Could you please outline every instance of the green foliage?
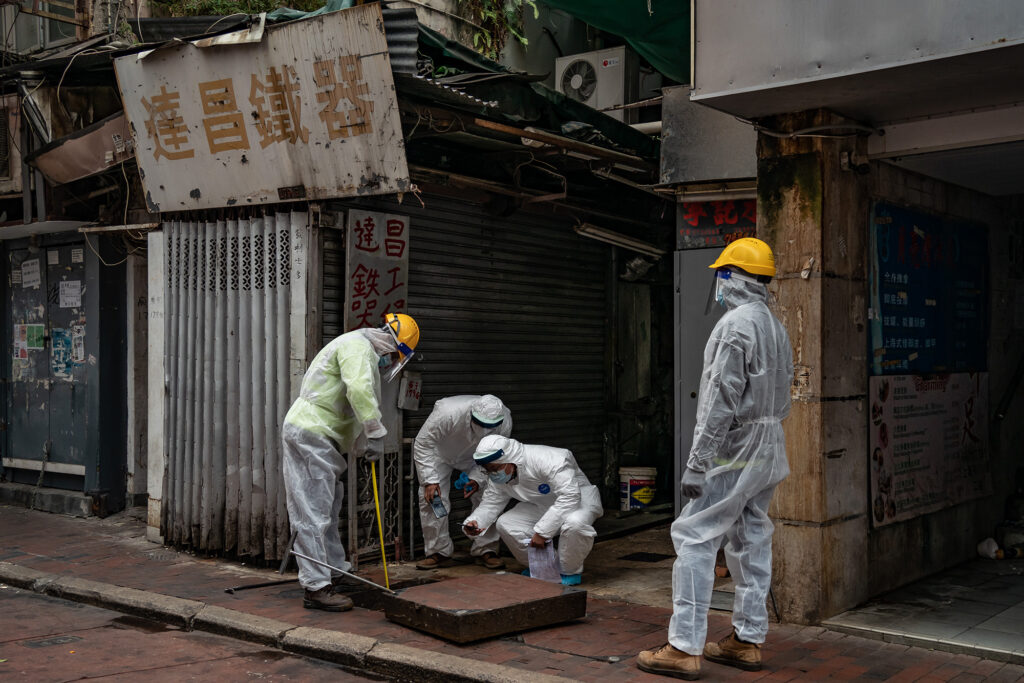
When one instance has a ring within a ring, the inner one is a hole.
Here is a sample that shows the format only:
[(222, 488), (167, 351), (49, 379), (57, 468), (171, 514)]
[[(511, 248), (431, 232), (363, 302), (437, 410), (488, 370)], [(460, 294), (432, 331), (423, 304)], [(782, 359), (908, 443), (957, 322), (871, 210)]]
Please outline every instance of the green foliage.
[(466, 10), (469, 19), (474, 23), (473, 46), (480, 53), (496, 61), (499, 57), (510, 36), (524, 46), (528, 43), (523, 30), (523, 15), (524, 7), (532, 8), (535, 19), (540, 15), (535, 0), (459, 0), (459, 4)]
[(325, 4), (324, 0), (154, 0), (154, 4), (161, 8), (171, 16), (225, 16), (235, 14), (258, 14), (262, 12), (269, 12), (281, 7), (288, 7), (306, 12), (313, 11), (320, 8)]

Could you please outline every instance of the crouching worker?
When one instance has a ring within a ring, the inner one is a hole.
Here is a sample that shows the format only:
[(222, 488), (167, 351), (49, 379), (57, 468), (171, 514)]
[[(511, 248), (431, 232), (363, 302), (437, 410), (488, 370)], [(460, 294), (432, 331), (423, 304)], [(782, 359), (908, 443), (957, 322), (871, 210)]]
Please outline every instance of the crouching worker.
[[(341, 477), (348, 467), (344, 454), (365, 455), (369, 460), (383, 455), (383, 437), (388, 433), (381, 420), (381, 381), (392, 381), (412, 356), (419, 339), (419, 327), (409, 315), (389, 313), (382, 328), (354, 330), (335, 338), (317, 354), (303, 378), (300, 394), (287, 413), (282, 430), (283, 452), (283, 475), (288, 513), (297, 552), (346, 572), (351, 568), (341, 541), (338, 527), (345, 486)], [(345, 576), (319, 564), (297, 557), (300, 584), (304, 589), (304, 608), (345, 612), (353, 607), (352, 599), (334, 592), (334, 587), (346, 585)]]
[[(495, 525), (501, 539), (520, 563), (529, 566), (527, 546), (541, 548), (558, 538), (558, 557), (563, 585), (575, 585), (580, 583), (585, 560), (592, 548), (596, 534), (592, 524), (603, 512), (598, 489), (589, 482), (569, 450), (547, 446), (523, 444), (513, 439), (493, 435), (482, 438), (473, 459), (488, 472), (489, 483), (480, 504), (464, 523), (464, 531), (475, 537)], [(512, 509), (501, 514), (511, 499), (518, 501)]]
[[(473, 460), (474, 450), (482, 438), (491, 434), (510, 435), (512, 427), (511, 413), (501, 400), (492, 395), (461, 395), (439, 399), (418, 434), (413, 445), (413, 457), (420, 485), (419, 511), (424, 540), (425, 559), (416, 565), (417, 569), (435, 569), (452, 565), (454, 546), (449, 534), (447, 513), (450, 509), (450, 480), (454, 471), (462, 471), (464, 498), (470, 498), (474, 509), (478, 506), (487, 483), (486, 473)], [(471, 551), (477, 563), (495, 571), (504, 567), (504, 563), (497, 555), (499, 539), (496, 531), (490, 529), (474, 538)]]

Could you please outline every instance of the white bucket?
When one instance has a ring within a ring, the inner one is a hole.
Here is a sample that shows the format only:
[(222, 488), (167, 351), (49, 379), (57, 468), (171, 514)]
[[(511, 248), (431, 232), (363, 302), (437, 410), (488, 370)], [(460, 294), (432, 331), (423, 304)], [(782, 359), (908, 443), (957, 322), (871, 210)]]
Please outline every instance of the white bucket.
[(652, 502), (656, 489), (656, 467), (623, 467), (619, 469), (620, 481), (620, 510), (626, 511), (645, 508)]

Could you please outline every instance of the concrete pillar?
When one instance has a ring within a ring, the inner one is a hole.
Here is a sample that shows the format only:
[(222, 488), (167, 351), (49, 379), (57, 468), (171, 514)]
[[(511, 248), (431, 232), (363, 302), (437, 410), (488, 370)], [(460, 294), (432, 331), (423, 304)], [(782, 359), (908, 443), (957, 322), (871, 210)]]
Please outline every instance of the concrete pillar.
[[(840, 152), (863, 152), (863, 141), (855, 137), (834, 139), (815, 137), (782, 138), (760, 132), (758, 143), (758, 235), (774, 248), (779, 272), (771, 288), (778, 298), (777, 311), (792, 340), (795, 370), (792, 411), (784, 424), (791, 475), (777, 490), (770, 513), (775, 521), (773, 588), (782, 620), (812, 624), (852, 606), (868, 597), (868, 518), (866, 310), (868, 195), (866, 176), (841, 168)], [(761, 124), (773, 130), (791, 132), (836, 121), (828, 111), (783, 116)]]

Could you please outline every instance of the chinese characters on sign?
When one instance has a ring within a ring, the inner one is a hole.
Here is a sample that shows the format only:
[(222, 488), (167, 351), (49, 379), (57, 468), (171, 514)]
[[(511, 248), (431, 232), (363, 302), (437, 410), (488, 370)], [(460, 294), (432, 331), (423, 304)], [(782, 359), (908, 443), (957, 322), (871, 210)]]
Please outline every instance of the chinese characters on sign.
[(195, 48), (191, 45), (167, 47), (114, 60), (126, 114), (131, 123), (150, 210), (199, 209), (277, 201), (290, 198), (315, 199), (400, 192), (408, 188), (408, 174), (392, 76), (379, 6), (372, 4), (270, 27), (256, 45)]
[(683, 202), (677, 208), (677, 249), (692, 249), (720, 247), (742, 237), (754, 237), (756, 230), (756, 200), (752, 199), (703, 202)]
[(972, 499), (992, 494), (987, 451), (988, 431), (988, 373), (958, 373), (954, 374), (873, 376), (869, 381), (871, 413), (870, 431), (871, 519), (876, 527), (911, 518)]
[(872, 245), (871, 290), (872, 374), (896, 374), (982, 370), (986, 369), (987, 234), (984, 227), (957, 222), (879, 202), (874, 206), (871, 230)]
[(346, 276), (345, 331), (366, 327), (379, 326), (383, 321), (383, 315), (390, 312), (407, 312), (409, 220), (406, 216), (351, 210), (348, 214), (346, 242)]

